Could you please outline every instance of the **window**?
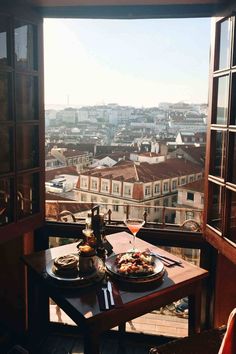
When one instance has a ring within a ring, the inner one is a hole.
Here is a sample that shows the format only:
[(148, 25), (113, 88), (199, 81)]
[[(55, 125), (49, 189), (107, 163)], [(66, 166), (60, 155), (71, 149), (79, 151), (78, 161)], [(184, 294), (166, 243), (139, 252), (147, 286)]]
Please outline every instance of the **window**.
[(154, 193), (156, 194), (160, 194), (160, 183), (156, 183), (158, 184), (155, 184), (154, 189)]
[(131, 195), (131, 187), (126, 185), (124, 188), (124, 195), (129, 196)]
[(189, 176), (189, 183), (193, 182), (195, 178), (194, 179), (194, 175), (190, 175), (192, 176)]
[(118, 193), (116, 194), (120, 193), (120, 188), (119, 184), (115, 183), (113, 183), (113, 193)]
[(201, 197), (201, 204), (204, 205), (204, 197)]
[(95, 190), (97, 190), (98, 186), (97, 180), (92, 179), (91, 188)]
[(97, 197), (95, 196), (91, 196), (91, 202), (93, 203), (97, 203)]
[(108, 192), (109, 191), (109, 187), (108, 182), (102, 182), (102, 191), (104, 192)]
[(88, 182), (87, 177), (81, 177), (81, 188), (88, 188)]
[(190, 201), (194, 201), (194, 193), (190, 192), (187, 192), (187, 200)]
[(186, 177), (181, 177), (180, 184), (181, 185), (187, 184), (186, 183)]
[(112, 208), (114, 212), (119, 212), (119, 205), (117, 204), (113, 204)]
[(176, 190), (177, 188), (177, 180), (173, 180), (172, 183), (172, 190)]
[(146, 186), (145, 189), (145, 196), (150, 196), (151, 192), (151, 187), (150, 186)]
[(83, 193), (81, 193), (81, 200), (82, 202), (86, 202), (87, 200), (87, 195)]
[(194, 212), (190, 211), (186, 211), (186, 220), (193, 219), (194, 219)]
[(169, 191), (169, 182), (164, 182), (163, 185), (163, 192), (165, 193)]

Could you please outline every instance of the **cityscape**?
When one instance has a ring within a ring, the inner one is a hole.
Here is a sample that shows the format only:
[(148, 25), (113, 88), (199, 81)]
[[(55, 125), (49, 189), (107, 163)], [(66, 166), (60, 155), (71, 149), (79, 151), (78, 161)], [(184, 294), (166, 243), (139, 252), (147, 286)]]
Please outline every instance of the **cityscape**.
[[(70, 213), (74, 221), (85, 216), (91, 205), (99, 204), (104, 213), (110, 212), (112, 220), (123, 221), (127, 212), (127, 204), (135, 210), (136, 216), (145, 217), (147, 222), (161, 224), (183, 226), (186, 220), (195, 220), (195, 224), (188, 224), (190, 230), (197, 231), (201, 230), (203, 203), (203, 183), (205, 155), (207, 104), (191, 104), (180, 102), (178, 103), (160, 103), (158, 107), (146, 108), (139, 108), (112, 103), (106, 105), (86, 106), (78, 108), (68, 107), (61, 109), (46, 109), (45, 115), (46, 129), (46, 155), (45, 159), (46, 177), (46, 212), (48, 220), (55, 220), (67, 221)], [(59, 212), (55, 207), (55, 201), (59, 201)], [(63, 210), (68, 210), (66, 215)]]

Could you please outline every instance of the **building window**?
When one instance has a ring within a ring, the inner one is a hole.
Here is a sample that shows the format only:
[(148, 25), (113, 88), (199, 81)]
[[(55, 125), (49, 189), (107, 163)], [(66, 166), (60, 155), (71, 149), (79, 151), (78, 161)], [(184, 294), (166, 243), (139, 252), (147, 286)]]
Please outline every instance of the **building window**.
[(194, 217), (194, 213), (191, 211), (187, 211), (186, 214), (186, 220), (193, 219)]
[(194, 201), (194, 193), (190, 192), (187, 192), (187, 200), (192, 201)]
[(145, 189), (145, 196), (149, 196), (151, 193), (151, 187), (150, 186), (146, 186)]
[(164, 182), (163, 186), (163, 190), (164, 192), (168, 192), (169, 190), (169, 183), (168, 182)]
[(97, 190), (97, 181), (96, 180), (92, 180), (91, 188)]
[(172, 190), (176, 190), (177, 188), (177, 180), (173, 180), (172, 183)]
[(160, 184), (158, 183), (159, 184), (155, 184), (154, 188), (154, 192), (155, 194), (159, 194), (160, 192)]
[(108, 183), (107, 182), (103, 182), (102, 185), (102, 191), (104, 192), (108, 192), (109, 187), (108, 189)]
[(87, 200), (87, 195), (83, 193), (81, 193), (81, 200), (82, 202), (86, 202)]
[(131, 187), (129, 186), (125, 186), (124, 189), (124, 193), (126, 196), (130, 196), (131, 194)]
[(189, 177), (189, 183), (193, 182), (194, 180), (194, 176), (192, 175), (190, 176)]
[(112, 206), (113, 211), (115, 212), (119, 212), (119, 205), (116, 204)]
[(182, 177), (181, 180), (180, 184), (182, 185), (186, 184), (186, 177)]
[(97, 201), (97, 197), (95, 196), (91, 196), (91, 201), (92, 203), (96, 203)]
[(87, 178), (82, 178), (81, 181), (81, 187), (83, 188), (87, 188), (88, 187)]
[(168, 198), (164, 198), (163, 202), (163, 206), (168, 207)]
[(119, 193), (120, 191), (119, 185), (117, 184), (113, 184), (113, 193)]
[(201, 200), (201, 204), (204, 204), (204, 197), (202, 195)]

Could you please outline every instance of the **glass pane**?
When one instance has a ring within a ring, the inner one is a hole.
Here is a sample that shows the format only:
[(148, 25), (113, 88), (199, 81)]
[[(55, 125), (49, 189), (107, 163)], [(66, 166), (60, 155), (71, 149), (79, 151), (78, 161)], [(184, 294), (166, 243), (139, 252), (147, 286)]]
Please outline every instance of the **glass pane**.
[(231, 106), (230, 123), (232, 125), (236, 125), (236, 74), (234, 73), (232, 77), (232, 81), (231, 96)]
[(234, 40), (233, 55), (233, 66), (236, 66), (236, 21), (235, 21), (234, 36)]
[(24, 175), (18, 178), (17, 183), (17, 212), (18, 218), (23, 218), (25, 217), (33, 214), (39, 212), (39, 175), (40, 174), (37, 173), (29, 175)]
[(1, 16), (0, 17), (0, 65), (7, 65), (7, 23), (6, 19)]
[(218, 68), (215, 69), (221, 69), (228, 68), (230, 64), (230, 20), (228, 19), (220, 23), (219, 28), (220, 33), (219, 34), (219, 39), (220, 43), (219, 48), (219, 61)]
[(229, 227), (229, 239), (236, 243), (236, 193), (234, 192), (230, 192), (230, 210)]
[(235, 184), (236, 184), (236, 133), (230, 133), (230, 151), (232, 154), (232, 158), (229, 159), (230, 166), (229, 171), (230, 172), (229, 181)]
[(10, 106), (10, 98), (9, 98), (11, 94), (10, 89), (10, 74), (8, 73), (0, 73), (0, 121), (4, 120), (8, 120), (11, 119)]
[(13, 132), (12, 128), (8, 127), (2, 127), (0, 131), (0, 140), (1, 144), (0, 155), (0, 173), (5, 173), (9, 172), (13, 170)]
[(28, 70), (32, 69), (37, 70), (37, 64), (35, 58), (37, 57), (37, 53), (34, 52), (37, 47), (36, 43), (36, 31), (35, 27), (31, 24), (25, 24), (21, 22), (17, 22), (15, 25), (14, 35), (15, 41), (15, 51), (16, 69), (24, 70)]
[(0, 225), (3, 225), (9, 223), (13, 221), (13, 212), (14, 208), (13, 203), (13, 180), (11, 179), (0, 179)]
[(33, 120), (38, 119), (38, 111), (37, 88), (37, 78), (35, 77), (16, 74), (16, 119), (19, 120)]
[(217, 78), (217, 99), (216, 112), (216, 116), (214, 120), (213, 118), (213, 123), (220, 124), (227, 124), (228, 106), (228, 100), (229, 84), (229, 80), (228, 76), (222, 76), (224, 77)]
[(208, 224), (212, 226), (216, 229), (222, 231), (222, 222), (223, 202), (223, 188), (215, 183), (209, 182), (209, 190), (211, 194), (212, 192), (212, 197), (211, 204), (209, 209)]
[(17, 165), (19, 170), (27, 169), (31, 168), (38, 167), (39, 163), (39, 145), (38, 126), (21, 126), (17, 127)]
[(210, 174), (222, 178), (224, 178), (225, 164), (225, 144), (226, 132), (218, 130), (212, 130), (211, 133), (211, 144), (212, 148), (211, 153), (211, 167)]

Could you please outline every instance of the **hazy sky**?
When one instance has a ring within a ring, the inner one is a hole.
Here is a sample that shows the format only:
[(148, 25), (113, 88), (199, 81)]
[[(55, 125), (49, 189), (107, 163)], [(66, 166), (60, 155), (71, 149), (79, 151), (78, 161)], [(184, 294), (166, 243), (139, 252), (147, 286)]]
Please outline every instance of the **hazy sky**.
[(210, 19), (186, 19), (130, 20), (96, 20), (46, 19), (44, 23), (45, 87), (45, 104), (67, 104), (68, 96), (70, 105), (88, 105), (114, 103), (136, 106), (157, 106), (159, 102), (176, 102), (182, 100), (188, 102), (207, 103), (210, 38)]

